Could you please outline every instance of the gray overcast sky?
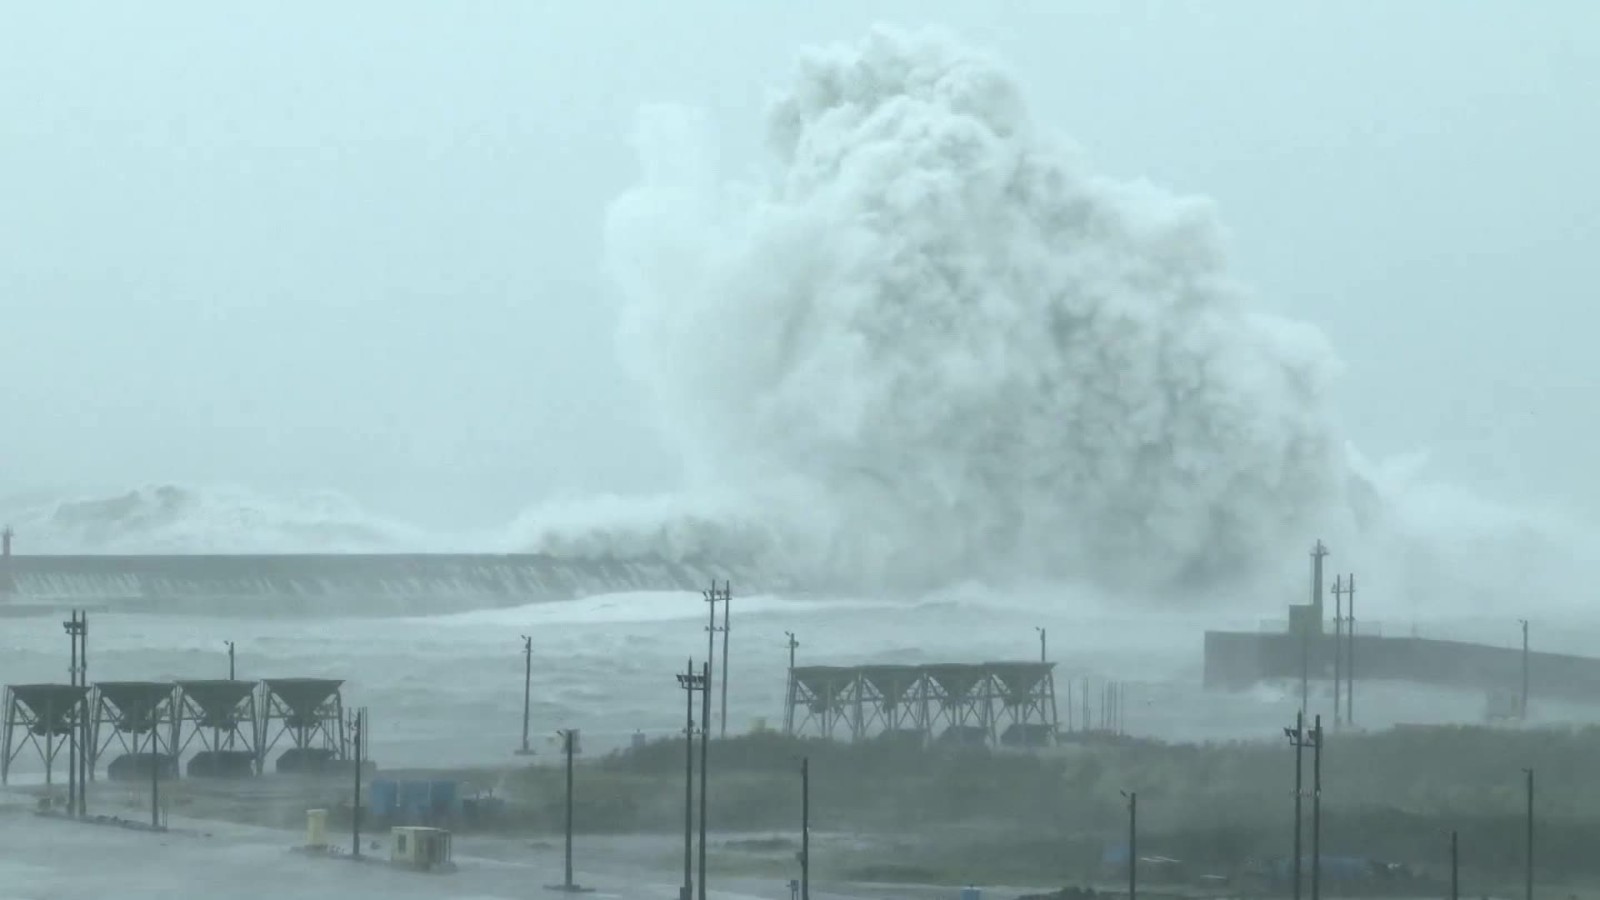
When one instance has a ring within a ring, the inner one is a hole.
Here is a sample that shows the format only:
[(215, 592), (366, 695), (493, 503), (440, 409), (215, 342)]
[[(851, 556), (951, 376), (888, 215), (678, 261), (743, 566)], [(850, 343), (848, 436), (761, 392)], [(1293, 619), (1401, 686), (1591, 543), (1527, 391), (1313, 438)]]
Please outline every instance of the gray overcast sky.
[(115, 489), (151, 481), (344, 490), (375, 510), (447, 526), (493, 523), (552, 493), (671, 487), (677, 467), (648, 428), (642, 398), (613, 361), (614, 300), (601, 264), (604, 208), (635, 176), (628, 130), (640, 102), (683, 101), (711, 110), (737, 167), (754, 162), (764, 93), (804, 43), (857, 37), (874, 22), (947, 24), (1005, 57), (1026, 80), (1035, 116), (1080, 142), (1101, 170), (1215, 198), (1232, 232), (1236, 271), (1270, 307), (1322, 326), (1349, 365), (1338, 402), (1349, 433), (1374, 455), (1430, 448), (1442, 473), (1501, 497), (1531, 496), (1600, 512), (1600, 479), (1593, 478), (1596, 292), (1600, 276), (1600, 3), (1212, 3), (774, 2), (416, 3), (382, 3), (11, 3), (0, 9), (0, 491)]

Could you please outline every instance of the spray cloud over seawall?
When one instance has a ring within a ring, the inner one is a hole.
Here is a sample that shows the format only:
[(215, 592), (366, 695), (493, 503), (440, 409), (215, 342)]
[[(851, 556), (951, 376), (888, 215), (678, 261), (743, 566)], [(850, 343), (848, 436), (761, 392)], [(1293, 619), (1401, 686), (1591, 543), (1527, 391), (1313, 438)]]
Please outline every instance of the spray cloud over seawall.
[(625, 360), (647, 386), (698, 487), (737, 488), (780, 527), (787, 564), (867, 581), (944, 580), (999, 572), (1153, 585), (1206, 570), (1236, 572), (1280, 552), (1326, 511), (1343, 505), (1345, 467), (1323, 394), (1337, 363), (1315, 331), (1251, 311), (1226, 274), (1219, 227), (1206, 203), (1100, 177), (1029, 118), (1022, 92), (1003, 67), (941, 34), (877, 29), (859, 44), (812, 50), (773, 106), (766, 125), (774, 167), (762, 184), (718, 184), (713, 153), (692, 116), (655, 108), (640, 120), (643, 182), (613, 206), (609, 236), (613, 267), (627, 300), (620, 343)]

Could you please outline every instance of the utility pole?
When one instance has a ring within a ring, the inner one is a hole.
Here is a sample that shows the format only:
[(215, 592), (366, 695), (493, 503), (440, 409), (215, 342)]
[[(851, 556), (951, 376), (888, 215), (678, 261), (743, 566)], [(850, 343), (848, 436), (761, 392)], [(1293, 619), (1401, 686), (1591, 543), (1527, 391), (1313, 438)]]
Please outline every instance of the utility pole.
[(1284, 732), (1295, 752), (1295, 766), (1293, 868), (1293, 897), (1297, 900), (1301, 897), (1302, 877), (1301, 825), (1302, 795), (1303, 750), (1307, 743), (1304, 725), (1304, 712), (1297, 714), (1296, 725), (1292, 728), (1285, 728)]
[(229, 666), (229, 673), (228, 677), (230, 681), (236, 680), (235, 659), (235, 643), (231, 639), (225, 642), (227, 647)]
[(787, 689), (785, 704), (785, 715), (784, 732), (786, 736), (792, 736), (794, 729), (794, 712), (795, 686), (794, 682), (796, 659), (796, 650), (799, 644), (794, 633), (786, 631), (788, 654), (788, 666)]
[(1526, 777), (1526, 802), (1527, 806), (1526, 831), (1525, 875), (1525, 900), (1533, 900), (1534, 881), (1534, 772), (1532, 768), (1524, 769)]
[(161, 831), (161, 826), (159, 815), (159, 778), (162, 759), (157, 739), (159, 729), (155, 726), (155, 707), (153, 703), (149, 712), (151, 718), (150, 747), (151, 793), (151, 826), (153, 831)]
[(808, 758), (802, 758), (801, 767), (802, 793), (802, 826), (800, 859), (801, 869), (801, 889), (800, 900), (809, 900), (809, 865), (810, 861), (809, 850), (809, 763)]
[(1521, 697), (1520, 718), (1525, 721), (1528, 717), (1529, 703), (1529, 623), (1527, 619), (1519, 619), (1522, 635), (1521, 682)]
[(354, 791), (352, 809), (352, 856), (357, 859), (361, 857), (360, 834), (362, 813), (361, 792), (361, 781), (363, 758), (363, 734), (366, 715), (365, 707), (354, 712), (351, 721), (354, 749)]
[(1335, 628), (1334, 655), (1334, 726), (1337, 731), (1342, 723), (1341, 712), (1342, 707), (1341, 698), (1343, 687), (1342, 681), (1344, 628), (1343, 615), (1343, 582), (1341, 577), (1336, 575), (1332, 591), (1335, 597), (1336, 609), (1334, 620)]
[[(81, 734), (79, 726), (83, 713), (81, 703), (73, 714), (69, 736), (69, 761), (67, 811), (69, 815), (76, 815), (77, 807), (78, 751)], [(75, 688), (79, 681), (78, 658), (78, 645), (80, 631), (79, 612), (75, 608), (71, 613), (71, 619), (62, 625), (68, 634), (71, 646), (71, 659), (69, 665), (70, 684)]]
[(726, 739), (727, 721), (727, 700), (729, 681), (728, 675), (731, 597), (731, 582), (724, 581), (723, 597), (722, 658), (722, 668), (720, 688), (719, 738)]
[(1451, 879), (1450, 900), (1459, 900), (1459, 877), (1458, 832), (1452, 829), (1450, 836)]
[(708, 757), (709, 727), (711, 703), (710, 691), (711, 677), (711, 665), (709, 661), (703, 664), (703, 682), (706, 686), (702, 691), (703, 702), (700, 753), (701, 772), (700, 777), (699, 854), (698, 859), (699, 869), (698, 900), (706, 900), (707, 885), (706, 880), (707, 834)]
[(1129, 900), (1136, 900), (1136, 878), (1138, 857), (1136, 820), (1137, 812), (1137, 792), (1122, 791), (1123, 796), (1128, 800), (1129, 822), (1128, 846), (1129, 850), (1128, 876)]
[(1036, 626), (1036, 630), (1039, 634), (1040, 652), (1040, 663), (1047, 663), (1046, 629), (1044, 627)]
[(525, 668), (524, 701), (521, 747), (516, 754), (525, 756), (533, 753), (529, 743), (531, 693), (531, 636), (521, 635), (524, 644)]
[(583, 890), (574, 882), (572, 857), (573, 839), (574, 780), (574, 754), (579, 732), (574, 729), (565, 729), (557, 732), (563, 739), (566, 769), (565, 845), (564, 868), (565, 876), (564, 883), (554, 889), (569, 892), (579, 892)]
[(1320, 714), (1316, 716), (1313, 732), (1314, 757), (1313, 774), (1313, 816), (1312, 849), (1313, 864), (1312, 869), (1312, 900), (1320, 900), (1320, 809), (1321, 765), (1323, 749), (1323, 732)]
[(1312, 579), (1311, 601), (1315, 611), (1314, 618), (1316, 625), (1320, 628), (1322, 621), (1324, 580), (1323, 575), (1323, 560), (1331, 553), (1319, 538), (1312, 549), (1311, 554), (1313, 564)]
[(87, 677), (87, 640), (89, 631), (87, 610), (82, 610), (79, 617), (79, 685), (86, 688), (85, 697), (80, 703), (79, 731), (82, 739), (81, 744), (91, 752), (79, 755), (78, 796), (77, 814), (81, 819), (87, 816), (86, 786), (94, 777), (92, 724), (87, 694), (89, 683)]
[(1355, 577), (1353, 573), (1347, 576), (1345, 586), (1345, 596), (1347, 603), (1348, 637), (1346, 650), (1348, 655), (1345, 670), (1347, 693), (1345, 708), (1345, 722), (1353, 727), (1355, 723), (1353, 709), (1354, 686), (1356, 669), (1355, 658), (1355, 649), (1357, 638), (1355, 604), (1356, 588)]
[[(717, 624), (717, 604), (723, 601), (723, 595), (714, 580), (711, 589), (702, 591), (703, 598), (708, 605), (709, 620), (706, 628), (708, 644), (708, 665), (714, 662), (716, 657), (716, 636), (723, 628)], [(703, 723), (703, 727), (709, 728), (709, 719)]]
[[(683, 883), (680, 889), (680, 900), (693, 900), (693, 799), (694, 745), (695, 728), (694, 719), (694, 692), (706, 689), (706, 675), (696, 674), (691, 657), (684, 672), (676, 676), (679, 685), (686, 693), (685, 821), (684, 828), (684, 868)], [(705, 668), (709, 671), (709, 662)]]

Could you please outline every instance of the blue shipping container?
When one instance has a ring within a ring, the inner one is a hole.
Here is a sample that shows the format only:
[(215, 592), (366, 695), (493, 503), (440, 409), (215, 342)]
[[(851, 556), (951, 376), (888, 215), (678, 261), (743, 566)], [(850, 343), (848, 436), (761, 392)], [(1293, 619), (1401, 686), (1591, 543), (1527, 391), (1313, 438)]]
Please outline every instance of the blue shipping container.
[(405, 824), (420, 824), (427, 821), (430, 811), (429, 781), (404, 781), (399, 784), (398, 799), (398, 816)]
[(430, 783), (430, 810), (436, 816), (441, 817), (453, 814), (456, 808), (457, 790), (457, 781), (437, 780)]
[(372, 815), (386, 819), (395, 815), (398, 807), (399, 791), (398, 783), (390, 779), (376, 779), (371, 783), (366, 799), (366, 805)]

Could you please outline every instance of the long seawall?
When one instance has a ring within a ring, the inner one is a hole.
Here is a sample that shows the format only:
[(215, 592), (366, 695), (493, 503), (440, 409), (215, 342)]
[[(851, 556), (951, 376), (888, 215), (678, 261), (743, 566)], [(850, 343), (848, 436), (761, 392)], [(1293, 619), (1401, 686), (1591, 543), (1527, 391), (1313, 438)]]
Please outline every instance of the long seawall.
[(627, 591), (696, 590), (709, 587), (713, 579), (731, 581), (736, 592), (749, 593), (783, 589), (782, 583), (758, 579), (750, 569), (704, 561), (671, 561), (659, 558), (615, 559), (570, 559), (531, 554), (433, 554), (329, 555), (15, 556), (0, 561), (0, 612), (44, 611), (78, 605), (115, 611), (239, 615), (412, 615), (570, 599), (596, 594)]

